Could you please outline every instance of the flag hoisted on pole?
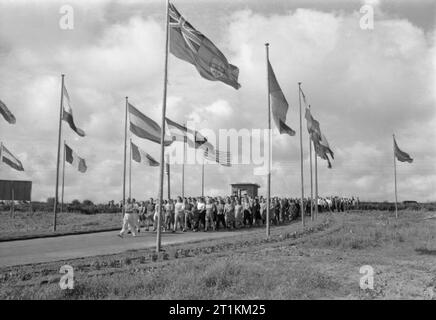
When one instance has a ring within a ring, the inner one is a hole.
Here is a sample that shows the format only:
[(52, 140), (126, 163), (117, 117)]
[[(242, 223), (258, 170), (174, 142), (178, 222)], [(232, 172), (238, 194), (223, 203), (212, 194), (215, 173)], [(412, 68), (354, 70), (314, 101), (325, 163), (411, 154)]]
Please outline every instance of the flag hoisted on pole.
[(213, 81), (220, 81), (237, 89), (241, 88), (238, 82), (239, 69), (235, 66), (229, 63), (227, 59), (221, 51), (205, 36), (191, 25), (178, 11), (172, 3), (168, 3), (169, 7), (166, 14), (169, 16), (169, 21), (170, 41), (170, 51), (174, 56), (195, 66), (202, 78)]
[(300, 210), (303, 228), (305, 226), (304, 211), (304, 188), (303, 167), (303, 153), (302, 132), (302, 118), (301, 97), (301, 82), (298, 82), (299, 90), (299, 105), (300, 135), (300, 162), (301, 182), (301, 195)]
[(398, 220), (398, 207), (397, 202), (398, 204), (397, 191), (397, 182), (396, 163), (397, 158), (399, 160), (397, 161), (411, 163), (414, 161), (413, 160), (410, 156), (410, 155), (403, 151), (399, 148), (396, 142), (395, 136), (393, 133), (393, 138), (394, 168), (394, 181), (395, 201), (395, 215)]
[(4, 163), (16, 170), (19, 171), (24, 171), (23, 165), (22, 165), (21, 161), (17, 158), (1, 143), (0, 146), (0, 162)]
[(142, 163), (149, 166), (155, 167), (159, 166), (159, 162), (158, 162), (151, 156), (147, 153), (142, 150), (131, 141), (132, 159), (134, 161), (139, 162), (137, 163)]
[(17, 123), (16, 122), (16, 119), (14, 115), (12, 113), (8, 108), (5, 103), (3, 103), (0, 99), (0, 113), (8, 123), (13, 124)]
[(158, 252), (160, 252), (161, 246), (161, 219), (162, 213), (163, 193), (164, 171), (164, 159), (165, 127), (166, 111), (167, 93), (168, 71), (168, 62), (169, 40), (169, 0), (166, 0), (166, 20), (165, 24), (166, 34), (165, 48), (164, 69), (164, 77), (163, 96), (162, 111), (161, 128), (160, 145), (161, 149), (160, 156), (160, 166), (159, 189), (159, 195), (158, 206), (159, 204), (157, 223), (156, 250)]

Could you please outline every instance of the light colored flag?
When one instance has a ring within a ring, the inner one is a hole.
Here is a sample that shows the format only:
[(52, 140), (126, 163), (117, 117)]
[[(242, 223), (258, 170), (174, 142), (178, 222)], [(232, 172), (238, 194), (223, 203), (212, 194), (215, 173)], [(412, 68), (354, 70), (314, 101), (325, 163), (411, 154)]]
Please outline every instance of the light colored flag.
[(8, 123), (13, 124), (17, 123), (16, 122), (16, 119), (14, 115), (12, 113), (7, 107), (5, 103), (3, 103), (0, 99), (0, 113)]
[(24, 169), (22, 163), (2, 144), (1, 145), (0, 152), (0, 156), (1, 162), (2, 162), (8, 165), (14, 169), (18, 171), (24, 171)]
[(194, 148), (198, 148), (208, 140), (197, 131), (188, 128), (173, 121), (166, 117), (166, 121), (169, 132), (173, 140), (180, 141), (184, 141), (185, 139), (189, 146)]
[(280, 133), (286, 133), (291, 136), (295, 136), (295, 131), (286, 125), (286, 116), (288, 108), (288, 103), (279, 85), (271, 65), (268, 60), (268, 75), (269, 87), (271, 103), (273, 119)]
[[(153, 120), (142, 113), (132, 105), (128, 102), (128, 107), (130, 123), (130, 131), (137, 136), (144, 139), (147, 139), (156, 143), (160, 144), (161, 140), (161, 127)], [(172, 141), (171, 137), (165, 135), (164, 145), (166, 146), (171, 145)]]
[(403, 151), (399, 148), (395, 139), (395, 136), (394, 139), (394, 152), (396, 157), (398, 161), (412, 163), (413, 161), (409, 154)]
[(85, 159), (84, 159), (80, 157), (66, 144), (65, 145), (65, 160), (78, 170), (78, 171), (83, 173), (87, 171), (87, 167)]
[(85, 136), (85, 132), (81, 129), (77, 127), (74, 121), (72, 107), (71, 109), (71, 104), (69, 94), (64, 84), (63, 91), (62, 89), (63, 93), (62, 97), (63, 101), (63, 106), (62, 119), (68, 123), (71, 129), (77, 133), (81, 137)]
[(191, 25), (178, 11), (171, 2), (169, 5), (169, 21), (170, 43), (170, 52), (178, 58), (194, 65), (203, 78), (213, 81), (220, 81), (237, 89), (241, 88), (238, 82), (239, 70), (236, 66), (229, 64), (227, 59), (221, 51), (205, 36)]
[(159, 162), (158, 162), (151, 156), (147, 153), (145, 152), (132, 142), (131, 141), (132, 159), (138, 163), (142, 163), (149, 166), (153, 166), (154, 167), (159, 166)]

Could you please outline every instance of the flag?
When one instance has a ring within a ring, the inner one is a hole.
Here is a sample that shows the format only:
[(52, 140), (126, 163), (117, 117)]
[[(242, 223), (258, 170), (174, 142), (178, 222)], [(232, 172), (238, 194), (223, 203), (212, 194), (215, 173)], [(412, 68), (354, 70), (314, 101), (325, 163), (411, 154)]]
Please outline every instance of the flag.
[(400, 149), (399, 148), (396, 142), (395, 137), (394, 138), (394, 152), (396, 157), (398, 161), (403, 162), (407, 162), (412, 163), (413, 161), (413, 160), (410, 156), (410, 155)]
[(166, 122), (171, 136), (173, 140), (180, 141), (184, 141), (185, 139), (190, 147), (198, 148), (208, 140), (197, 131), (190, 129), (171, 120), (166, 117)]
[[(130, 131), (140, 138), (147, 139), (159, 144), (161, 143), (161, 128), (155, 121), (141, 113), (141, 112), (128, 102), (129, 117), (130, 121)], [(169, 137), (165, 136), (164, 146), (169, 146), (172, 142)]]
[(329, 154), (332, 159), (334, 159), (334, 154), (330, 147), (326, 138), (322, 133), (321, 137), (318, 141), (317, 139), (313, 140), (315, 152), (319, 157), (327, 161), (328, 163), (328, 168), (332, 168), (331, 162), (328, 156)]
[(221, 164), (221, 165), (230, 167), (231, 165), (231, 156), (230, 152), (222, 152), (213, 148), (214, 149), (206, 147), (205, 146), (203, 155), (205, 159)]
[(87, 168), (86, 164), (85, 159), (81, 158), (66, 144), (65, 145), (65, 160), (69, 163), (73, 165), (74, 167), (78, 169), (78, 171), (83, 173), (86, 172)]
[(159, 162), (158, 162), (152, 157), (147, 153), (142, 150), (132, 142), (131, 141), (132, 159), (135, 161), (139, 163), (144, 163), (145, 165), (152, 166), (154, 167), (159, 166)]
[(24, 169), (21, 162), (2, 144), (1, 145), (0, 154), (1, 162), (2, 162), (8, 165), (14, 169), (18, 171), (24, 171)]
[(8, 123), (13, 124), (17, 123), (16, 122), (16, 119), (14, 115), (12, 113), (2, 101), (0, 99), (0, 113)]
[(313, 141), (314, 139), (319, 140), (321, 139), (321, 132), (319, 122), (312, 117), (310, 109), (306, 107), (305, 113), (305, 117), (307, 121), (307, 129)]
[(64, 84), (63, 89), (63, 93), (62, 97), (63, 101), (63, 106), (62, 119), (68, 123), (71, 129), (77, 133), (81, 137), (85, 136), (85, 132), (81, 129), (76, 126), (74, 122), (73, 113), (71, 106), (70, 99), (68, 92)]
[(286, 125), (286, 116), (288, 108), (288, 104), (286, 99), (278, 83), (271, 65), (268, 60), (268, 76), (270, 96), (272, 109), (273, 118), (275, 123), (278, 128), (280, 133), (286, 133), (291, 136), (295, 136), (295, 131)]
[(307, 99), (306, 101), (306, 97), (302, 89), (301, 90), (301, 86), (299, 89), (302, 97), (303, 99), (303, 101), (306, 107), (308, 106)]
[(213, 81), (220, 81), (237, 89), (241, 88), (238, 82), (239, 69), (235, 66), (229, 63), (225, 56), (222, 53), (209, 39), (196, 29), (187, 21), (181, 15), (171, 2), (169, 5), (169, 21), (170, 43), (170, 52), (178, 58), (194, 65), (203, 78)]

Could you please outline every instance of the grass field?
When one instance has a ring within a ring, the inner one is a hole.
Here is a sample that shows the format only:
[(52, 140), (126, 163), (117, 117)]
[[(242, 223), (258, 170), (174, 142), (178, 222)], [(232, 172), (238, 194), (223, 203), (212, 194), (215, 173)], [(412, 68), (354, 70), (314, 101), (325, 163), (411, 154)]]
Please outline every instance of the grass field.
[[(303, 232), (299, 223), (274, 229), (270, 240), (264, 239), (262, 230), (247, 233), (237, 239), (225, 239), (171, 246), (159, 255), (150, 250), (129, 251), (122, 254), (51, 263), (1, 269), (0, 299), (196, 299), (406, 299), (436, 299), (436, 216), (433, 212), (425, 211), (410, 212), (401, 210), (398, 221), (389, 212), (367, 211), (359, 212), (323, 214), (316, 223), (310, 223)], [(60, 278), (59, 267), (66, 263), (73, 265), (75, 272), (75, 287), (71, 290), (61, 290), (58, 283)], [(361, 290), (358, 282), (362, 276), (359, 272), (362, 265), (371, 265), (374, 270), (374, 289)]]
[[(29, 212), (15, 212), (14, 217), (11, 216), (9, 211), (0, 212), (0, 241), (6, 239), (53, 234), (53, 213), (39, 211), (31, 213)], [(57, 229), (56, 233), (61, 234), (73, 232), (78, 232), (100, 230), (120, 227), (122, 219), (121, 214), (113, 213), (103, 213), (88, 215), (77, 213), (58, 213), (57, 218)]]

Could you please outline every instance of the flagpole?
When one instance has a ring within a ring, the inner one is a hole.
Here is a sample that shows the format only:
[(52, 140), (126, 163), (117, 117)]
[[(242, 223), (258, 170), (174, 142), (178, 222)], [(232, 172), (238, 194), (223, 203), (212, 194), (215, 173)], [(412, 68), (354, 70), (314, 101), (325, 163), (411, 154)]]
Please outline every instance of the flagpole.
[(167, 154), (166, 160), (167, 176), (167, 184), (168, 200), (172, 199), (171, 198), (170, 187), (170, 170), (169, 155)]
[(64, 78), (65, 74), (61, 74), (61, 87), (60, 108), (59, 119), (58, 140), (57, 158), (56, 169), (56, 181), (55, 192), (54, 207), (53, 230), (55, 233), (56, 229), (57, 209), (58, 199), (58, 195), (59, 173), (59, 168), (60, 154), (61, 138), (62, 126), (63, 104), (63, 98)]
[(129, 158), (129, 197), (131, 200), (131, 187), (132, 171), (132, 156), (131, 143), (131, 139), (130, 137), (129, 153), (130, 151)]
[[(312, 164), (312, 143), (311, 136), (309, 133), (309, 146), (310, 164), (310, 205), (310, 212), (312, 222), (314, 220), (313, 207), (313, 183)], [(310, 109), (310, 104), (309, 106), (309, 111)], [(315, 156), (316, 158), (316, 155)]]
[(269, 43), (265, 43), (266, 53), (267, 81), (267, 85), (268, 107), (268, 162), (267, 185), (267, 199), (266, 222), (266, 237), (268, 238), (270, 235), (270, 199), (271, 177), (271, 109), (270, 92), (269, 69)]
[(204, 197), (204, 159), (203, 157), (202, 168), (202, 174), (201, 185), (202, 187), (201, 196)]
[[(317, 161), (317, 157), (316, 150), (314, 150), (314, 157), (315, 175), (315, 217), (317, 220), (318, 216), (318, 178)], [(313, 144), (313, 141), (312, 142)]]
[(303, 168), (303, 152), (302, 131), (302, 118), (301, 97), (301, 82), (298, 82), (299, 90), (299, 107), (300, 127), (300, 162), (301, 182), (301, 206), (300, 210), (301, 214), (302, 224), (303, 228), (305, 226), (304, 211), (304, 189)]
[(62, 176), (62, 183), (61, 200), (61, 213), (63, 212), (64, 198), (64, 189), (65, 171), (65, 143), (66, 143), (64, 139), (63, 152), (63, 159)]
[(125, 104), (125, 130), (124, 145), (124, 149), (123, 168), (123, 193), (122, 208), (122, 212), (124, 218), (125, 212), (125, 207), (126, 201), (125, 197), (126, 193), (126, 163), (127, 143), (127, 122), (128, 102), (128, 98), (126, 95), (125, 99), (126, 103)]
[(166, 107), (167, 93), (168, 71), (168, 62), (169, 40), (169, 17), (168, 19), (169, 11), (169, 0), (166, 0), (166, 14), (165, 18), (166, 22), (166, 38), (165, 49), (164, 72), (164, 78), (163, 99), (162, 110), (161, 143), (160, 166), (159, 203), (159, 210), (157, 222), (157, 230), (156, 247), (156, 251), (159, 252), (161, 248), (161, 232), (160, 228), (161, 224), (162, 204), (163, 196), (164, 169), (164, 151), (165, 125)]
[[(184, 136), (183, 147), (183, 155), (182, 172), (182, 188), (181, 192), (182, 196), (182, 199), (184, 199), (184, 189), (185, 171), (185, 165), (186, 157), (185, 153), (186, 149), (186, 136)], [(186, 128), (186, 124), (185, 122), (185, 126)], [(194, 138), (195, 140), (195, 137)]]
[(395, 136), (393, 133), (393, 148), (394, 172), (394, 179), (395, 197), (395, 216), (397, 220), (398, 218), (398, 212), (397, 201), (398, 203), (397, 196), (397, 180), (396, 165), (395, 148)]

